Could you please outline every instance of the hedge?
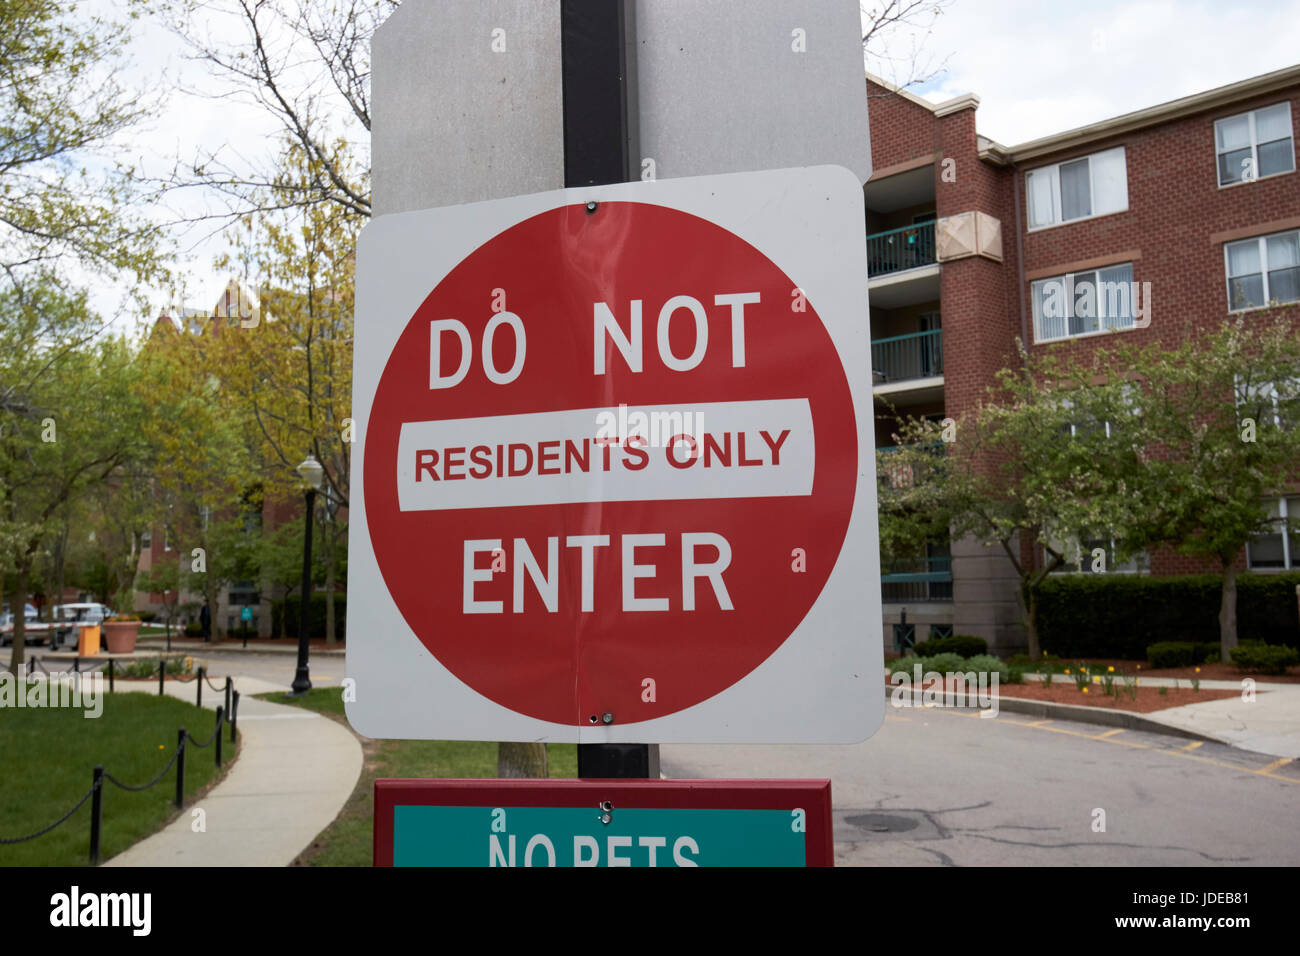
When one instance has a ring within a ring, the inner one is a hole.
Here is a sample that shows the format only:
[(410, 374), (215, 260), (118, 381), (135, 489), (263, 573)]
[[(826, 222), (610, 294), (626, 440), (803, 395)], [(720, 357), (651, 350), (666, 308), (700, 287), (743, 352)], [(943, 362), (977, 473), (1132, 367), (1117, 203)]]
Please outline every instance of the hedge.
[[(1037, 619), (1041, 648), (1058, 657), (1092, 657), (1143, 660), (1150, 645), (1171, 640), (1218, 644), (1222, 578), (1218, 575), (1194, 575), (1171, 577), (1096, 574), (1051, 577), (1040, 586)], [(1275, 645), (1294, 644), (1300, 637), (1300, 623), (1295, 588), (1300, 582), (1300, 573), (1264, 574), (1241, 573), (1237, 579), (1238, 638)]]
[[(301, 597), (291, 597), (286, 600), (272, 601), (272, 637), (297, 637), (299, 625), (301, 602)], [(310, 615), (308, 625), (308, 636), (313, 638), (324, 637), (326, 629), (326, 599), (324, 594), (312, 594), (310, 598)], [(335, 607), (335, 631), (337, 639), (344, 639), (346, 631), (346, 597), (342, 594), (336, 594), (334, 599)]]

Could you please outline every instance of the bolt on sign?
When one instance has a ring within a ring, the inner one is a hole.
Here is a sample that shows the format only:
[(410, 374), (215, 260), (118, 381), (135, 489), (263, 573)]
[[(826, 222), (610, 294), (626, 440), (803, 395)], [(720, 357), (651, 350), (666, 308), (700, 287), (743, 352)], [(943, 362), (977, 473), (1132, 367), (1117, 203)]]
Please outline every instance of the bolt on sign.
[(401, 867), (572, 867), (833, 866), (830, 780), (599, 781), (383, 780), (375, 781), (374, 865)]
[(358, 424), (350, 533), (348, 674), (358, 682), (347, 715), (359, 732), (375, 737), (603, 742), (851, 742), (869, 737), (883, 719), (878, 553), (861, 185), (847, 169), (824, 166), (583, 188), (380, 217), (368, 226), (359, 244), (353, 418)]

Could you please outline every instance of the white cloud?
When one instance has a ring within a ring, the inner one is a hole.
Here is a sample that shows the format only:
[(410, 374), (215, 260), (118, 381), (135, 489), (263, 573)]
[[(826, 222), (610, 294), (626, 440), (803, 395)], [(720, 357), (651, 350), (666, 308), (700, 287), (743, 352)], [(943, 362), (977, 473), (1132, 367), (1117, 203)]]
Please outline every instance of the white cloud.
[(926, 49), (940, 58), (950, 54), (947, 72), (920, 92), (934, 102), (972, 91), (981, 98), (976, 124), (980, 132), (1006, 145), (1013, 145), (1300, 63), (1300, 0), (1271, 0), (1230, 4), (1160, 0), (1133, 2), (1105, 0), (1074, 5), (1016, 0), (957, 0), (939, 19)]

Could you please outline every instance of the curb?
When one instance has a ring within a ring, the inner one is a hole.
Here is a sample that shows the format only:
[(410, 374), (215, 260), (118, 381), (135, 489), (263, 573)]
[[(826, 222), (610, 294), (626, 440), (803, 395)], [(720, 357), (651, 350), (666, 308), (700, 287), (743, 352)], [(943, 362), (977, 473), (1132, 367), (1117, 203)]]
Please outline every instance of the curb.
[[(152, 656), (169, 653), (174, 654), (182, 653), (203, 657), (230, 654), (249, 654), (293, 656), (297, 655), (297, 648), (288, 646), (283, 648), (251, 645), (246, 648), (235, 646), (203, 644), (191, 646), (174, 644), (170, 653), (162, 648), (149, 647)], [(345, 657), (346, 649), (310, 648), (310, 656)]]
[[(1082, 705), (1064, 704), (999, 695), (997, 699), (999, 713), (1006, 712), (1066, 721), (1091, 723), (1110, 727), (1147, 732), (1206, 742), (1233, 745), (1227, 741), (1205, 734), (1164, 723), (1147, 715)], [(913, 701), (919, 707), (923, 692), (917, 688), (912, 688)], [(886, 697), (900, 689), (897, 685), (886, 684)]]

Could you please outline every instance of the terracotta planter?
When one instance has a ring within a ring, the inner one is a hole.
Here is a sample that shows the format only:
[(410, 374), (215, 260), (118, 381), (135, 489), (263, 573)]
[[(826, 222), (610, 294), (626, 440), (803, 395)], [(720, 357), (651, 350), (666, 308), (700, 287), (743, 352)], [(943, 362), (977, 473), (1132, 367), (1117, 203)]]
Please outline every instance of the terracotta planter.
[(141, 625), (139, 621), (106, 621), (100, 624), (107, 653), (130, 653), (134, 651), (137, 637)]

